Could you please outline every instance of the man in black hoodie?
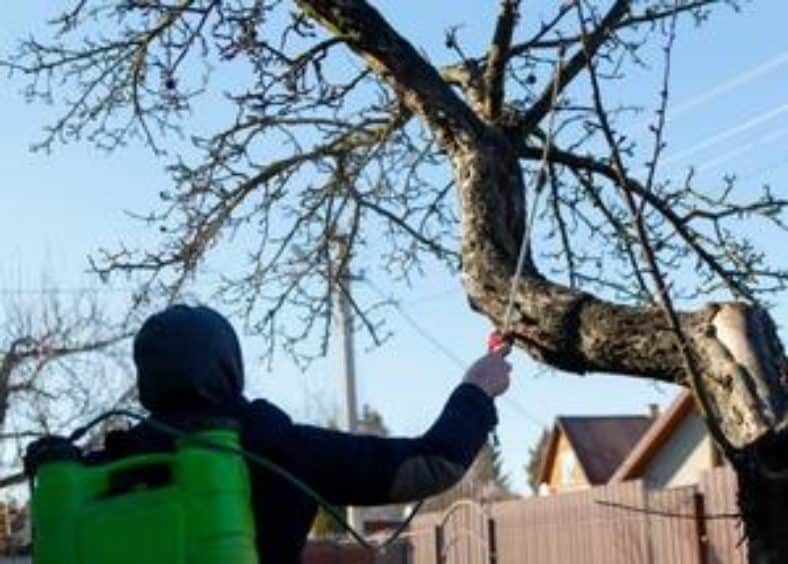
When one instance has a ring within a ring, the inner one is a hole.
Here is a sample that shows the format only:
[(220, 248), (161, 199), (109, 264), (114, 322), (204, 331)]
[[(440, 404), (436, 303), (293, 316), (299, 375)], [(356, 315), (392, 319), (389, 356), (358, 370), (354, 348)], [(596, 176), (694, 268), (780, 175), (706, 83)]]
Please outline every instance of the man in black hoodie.
[[(140, 401), (153, 418), (173, 422), (184, 416), (232, 417), (240, 422), (242, 447), (260, 455), (287, 469), (335, 505), (375, 505), (412, 501), (444, 491), (462, 477), (497, 422), (493, 399), (508, 387), (510, 366), (504, 359), (503, 349), (480, 358), (467, 372), (462, 383), (452, 393), (438, 418), (424, 435), (414, 438), (382, 438), (350, 434), (294, 423), (282, 410), (264, 399), (248, 400), (243, 397), (244, 374), (239, 341), (230, 323), (212, 308), (175, 305), (146, 320), (133, 342)], [(264, 564), (297, 564), (317, 508), (316, 502), (287, 481), (254, 465), (249, 465), (260, 562)], [(112, 458), (144, 450), (172, 449), (172, 440), (143, 424), (107, 438), (106, 453)]]

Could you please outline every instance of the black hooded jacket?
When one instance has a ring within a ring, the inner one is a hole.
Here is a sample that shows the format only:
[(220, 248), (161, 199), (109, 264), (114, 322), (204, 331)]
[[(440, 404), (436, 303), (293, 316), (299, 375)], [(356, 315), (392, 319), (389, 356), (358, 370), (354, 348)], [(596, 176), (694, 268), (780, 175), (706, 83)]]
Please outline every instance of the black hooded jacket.
[[(294, 423), (282, 410), (264, 399), (249, 401), (242, 396), (244, 379), (242, 359), (237, 336), (228, 321), (208, 307), (173, 306), (147, 320), (133, 342), (141, 404), (156, 418), (171, 422), (184, 415), (230, 416), (240, 421), (242, 447), (273, 461), (303, 480), (334, 505), (375, 505), (416, 500), (447, 489), (465, 473), (497, 421), (493, 402), (480, 388), (464, 383), (454, 390), (437, 420), (424, 435), (416, 438), (382, 438), (350, 434)], [(315, 501), (288, 482), (252, 464), (250, 468), (258, 549), (261, 564), (296, 564), (317, 509)], [(172, 449), (172, 440), (142, 424), (128, 431), (112, 433), (107, 439), (106, 453), (111, 459), (142, 451)]]

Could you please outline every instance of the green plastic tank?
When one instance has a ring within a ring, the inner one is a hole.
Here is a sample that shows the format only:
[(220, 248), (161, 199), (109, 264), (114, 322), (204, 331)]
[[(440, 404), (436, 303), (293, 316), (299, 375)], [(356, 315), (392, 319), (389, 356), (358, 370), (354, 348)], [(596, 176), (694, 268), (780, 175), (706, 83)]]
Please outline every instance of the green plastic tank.
[[(245, 461), (238, 455), (210, 449), (188, 440), (179, 440), (174, 452), (140, 455), (97, 466), (85, 465), (75, 456), (63, 455), (45, 457), (37, 464), (32, 502), (34, 564), (258, 564), (248, 473)], [(195, 433), (196, 437), (233, 448), (240, 446), (237, 431), (228, 429), (211, 429)]]

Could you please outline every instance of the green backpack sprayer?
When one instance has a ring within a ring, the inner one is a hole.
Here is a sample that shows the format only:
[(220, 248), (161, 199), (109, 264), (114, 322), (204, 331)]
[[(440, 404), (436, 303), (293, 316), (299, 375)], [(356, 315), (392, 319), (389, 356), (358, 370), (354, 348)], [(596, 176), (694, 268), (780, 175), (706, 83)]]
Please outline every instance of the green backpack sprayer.
[(26, 467), (33, 480), (32, 511), (34, 557), (36, 564), (214, 564), (222, 563), (258, 564), (247, 462), (239, 454), (238, 430), (227, 425), (215, 426), (208, 420), (204, 427), (178, 437), (173, 452), (142, 454), (103, 464), (86, 464), (72, 438), (47, 437), (32, 444), (26, 457)]
[[(383, 550), (404, 531), (421, 506), (420, 501), (401, 526), (382, 544), (372, 545), (348, 525), (338, 511), (309, 486), (276, 464), (240, 447), (238, 428), (233, 420), (213, 419), (191, 420), (185, 430), (124, 410), (115, 410), (103, 414), (67, 437), (47, 436), (30, 444), (25, 457), (25, 470), (30, 480), (34, 562), (40, 564), (273, 564), (259, 562), (255, 544), (256, 536), (250, 491), (248, 461), (288, 480), (326, 509), (359, 543), (372, 550)], [(175, 448), (170, 452), (140, 454), (105, 463), (90, 463), (75, 443), (98, 423), (116, 415), (141, 421), (175, 439)]]

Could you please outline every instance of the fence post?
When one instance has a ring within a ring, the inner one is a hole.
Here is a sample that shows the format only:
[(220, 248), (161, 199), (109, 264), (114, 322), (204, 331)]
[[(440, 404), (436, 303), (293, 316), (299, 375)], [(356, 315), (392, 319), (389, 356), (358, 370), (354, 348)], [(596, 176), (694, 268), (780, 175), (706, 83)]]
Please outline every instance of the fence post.
[(496, 525), (494, 518), (488, 518), (487, 523), (488, 545), (488, 560), (489, 564), (497, 564), (497, 548)]
[(401, 564), (412, 564), (414, 559), (413, 555), (414, 549), (413, 544), (409, 541), (402, 545), (401, 558)]
[(443, 564), (443, 532), (442, 527), (439, 525), (434, 528), (435, 550), (435, 560), (436, 564)]
[(652, 524), (650, 509), (651, 502), (648, 488), (643, 480), (639, 480), (639, 485), (643, 508), (642, 523), (644, 534), (643, 542), (644, 558), (646, 564), (655, 564), (654, 552)]
[(693, 506), (695, 521), (696, 544), (698, 552), (697, 564), (707, 564), (707, 548), (708, 538), (706, 525), (704, 501), (704, 497), (702, 493), (696, 492), (693, 497)]

